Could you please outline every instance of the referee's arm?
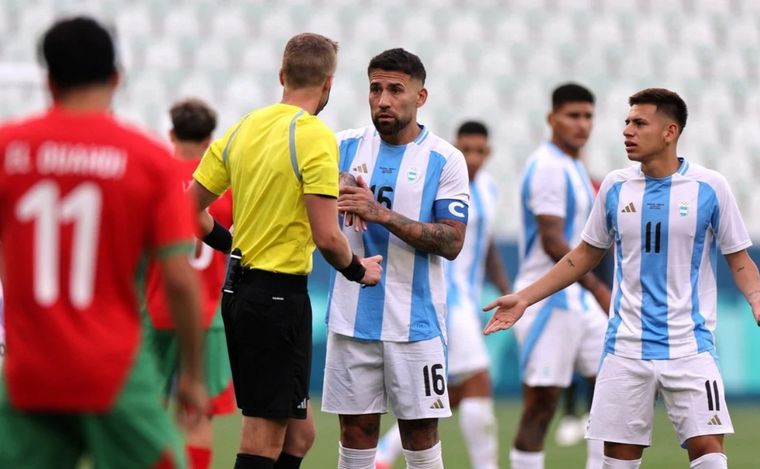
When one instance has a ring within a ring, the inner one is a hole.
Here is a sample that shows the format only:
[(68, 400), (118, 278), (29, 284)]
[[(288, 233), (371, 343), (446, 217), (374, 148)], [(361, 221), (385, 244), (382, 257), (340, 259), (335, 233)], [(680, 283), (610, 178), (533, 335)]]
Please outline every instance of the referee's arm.
[(353, 255), (347, 240), (341, 231), (339, 224), (334, 221), (338, 218), (337, 201), (334, 197), (314, 194), (305, 194), (304, 198), (313, 238), (316, 245), (328, 263), (339, 270), (348, 266), (351, 262)]

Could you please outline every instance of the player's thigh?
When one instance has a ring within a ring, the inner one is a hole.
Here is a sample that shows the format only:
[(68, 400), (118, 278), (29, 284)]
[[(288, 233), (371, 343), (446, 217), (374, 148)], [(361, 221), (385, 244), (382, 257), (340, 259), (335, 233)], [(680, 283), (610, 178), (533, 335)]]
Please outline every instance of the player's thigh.
[(584, 377), (592, 377), (596, 375), (599, 367), (604, 345), (604, 341), (607, 327), (607, 318), (602, 313), (599, 307), (585, 313), (581, 313), (579, 319), (584, 326), (583, 333), (579, 346), (575, 366), (575, 370)]
[(387, 400), (383, 364), (383, 349), (382, 342), (361, 340), (328, 331), (322, 403), (322, 411), (330, 413), (348, 415), (378, 414), (387, 412)]
[(8, 400), (4, 384), (0, 381), (0, 467), (7, 468), (47, 469), (52, 467), (61, 468), (74, 468), (82, 452), (83, 445), (77, 416), (52, 415), (18, 411), (12, 408)]
[(400, 419), (409, 420), (449, 417), (451, 413), (448, 396), (445, 346), (441, 337), (435, 337), (430, 339), (413, 342), (384, 342), (385, 376), (385, 383), (394, 414)]
[(231, 377), (231, 372), (225, 334), (223, 328), (212, 326), (206, 331), (204, 345), (204, 375), (206, 382), (208, 393), (212, 399), (225, 391), (229, 384)]
[(447, 341), (448, 373), (450, 383), (462, 383), (468, 377), (479, 371), (489, 369), (490, 361), (482, 332), (481, 322), (474, 305), (468, 302), (463, 306), (452, 307), (448, 313)]
[(161, 389), (167, 399), (171, 393), (177, 373), (179, 365), (179, 347), (175, 330), (161, 330), (153, 329), (145, 332), (146, 345), (150, 347), (155, 356), (156, 368), (158, 372), (158, 377)]
[(586, 437), (592, 439), (610, 442), (646, 446), (650, 445), (657, 388), (654, 366), (652, 361), (632, 359), (609, 354), (604, 357), (597, 377)]
[(660, 390), (669, 417), (682, 445), (690, 438), (706, 435), (730, 434), (734, 431), (725, 399), (724, 386), (716, 361), (708, 351), (694, 356), (663, 361), (659, 362), (661, 369), (659, 374)]
[(111, 410), (101, 414), (91, 414), (83, 419), (83, 424), (86, 444), (97, 468), (129, 469), (150, 468), (162, 461), (169, 463), (168, 467), (186, 467), (179, 435), (168, 413), (162, 406), (152, 358), (143, 346), (126, 381)]
[(520, 354), (520, 366), (523, 384), (533, 387), (566, 387), (570, 384), (576, 359), (583, 335), (583, 325), (578, 319), (577, 315), (567, 310), (555, 308), (548, 301), (532, 306), (530, 312), (532, 319), (530, 323), (525, 325), (519, 336)]

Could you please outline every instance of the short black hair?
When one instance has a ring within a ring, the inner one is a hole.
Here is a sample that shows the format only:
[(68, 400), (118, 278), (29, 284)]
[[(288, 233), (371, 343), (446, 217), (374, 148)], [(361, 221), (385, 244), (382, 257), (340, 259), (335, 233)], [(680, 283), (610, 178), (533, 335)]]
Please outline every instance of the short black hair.
[(62, 89), (86, 85), (105, 83), (115, 75), (117, 69), (116, 64), (116, 55), (114, 43), (108, 30), (92, 18), (80, 16), (61, 20), (53, 24), (45, 33), (40, 44), (40, 54), (46, 64), (51, 81)]
[(170, 110), (170, 115), (173, 127), (172, 129), (177, 139), (184, 141), (200, 142), (210, 137), (217, 124), (217, 113), (212, 109), (202, 100), (195, 98), (189, 98), (178, 102), (173, 105)]
[(487, 138), (488, 136), (488, 130), (486, 126), (481, 122), (477, 121), (464, 121), (459, 127), (457, 131), (457, 137), (464, 135), (482, 135)]
[(412, 79), (419, 79), (424, 86), (426, 75), (426, 71), (423, 64), (418, 56), (401, 48), (393, 48), (385, 51), (372, 58), (368, 67), (368, 76), (372, 70), (376, 69), (401, 72), (410, 75)]
[(661, 88), (647, 88), (636, 93), (629, 98), (629, 106), (640, 104), (652, 104), (656, 106), (656, 110), (675, 120), (679, 128), (679, 134), (682, 133), (687, 121), (688, 113), (687, 107), (683, 99), (675, 92)]
[(595, 98), (592, 92), (585, 87), (575, 83), (566, 83), (555, 88), (552, 94), (552, 106), (553, 110), (556, 110), (563, 105), (570, 102), (587, 102), (593, 104), (595, 103)]

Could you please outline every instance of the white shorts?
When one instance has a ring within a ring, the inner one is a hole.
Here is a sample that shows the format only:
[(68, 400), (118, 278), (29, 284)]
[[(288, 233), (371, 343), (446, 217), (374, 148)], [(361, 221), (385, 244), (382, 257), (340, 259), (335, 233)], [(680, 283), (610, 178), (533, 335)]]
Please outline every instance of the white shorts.
[(462, 304), (451, 307), (448, 313), (447, 335), (448, 339), (448, 374), (450, 386), (460, 384), (470, 376), (476, 373), (489, 368), (490, 360), (486, 347), (482, 331), (483, 327), (478, 313), (477, 306), (465, 300)]
[(662, 397), (669, 417), (675, 429), (681, 444), (695, 436), (733, 433), (733, 428), (725, 400), (724, 386), (715, 358), (708, 351), (693, 356), (668, 360), (644, 360), (627, 358), (609, 354), (604, 358), (597, 378), (586, 438), (621, 443), (650, 446), (655, 402), (658, 393)]
[(324, 412), (346, 415), (355, 415), (387, 413), (389, 400), (396, 418), (407, 420), (449, 417), (451, 413), (447, 389), (447, 371), (445, 367), (445, 345), (441, 337), (415, 342), (390, 342), (361, 340), (328, 332), (322, 406)]
[(586, 311), (575, 311), (553, 308), (546, 299), (529, 307), (522, 318), (515, 324), (514, 328), (520, 349), (520, 366), (523, 384), (533, 387), (551, 386), (566, 387), (570, 385), (574, 370), (586, 377), (596, 376), (602, 353), (607, 323), (607, 318), (600, 308), (590, 308)]

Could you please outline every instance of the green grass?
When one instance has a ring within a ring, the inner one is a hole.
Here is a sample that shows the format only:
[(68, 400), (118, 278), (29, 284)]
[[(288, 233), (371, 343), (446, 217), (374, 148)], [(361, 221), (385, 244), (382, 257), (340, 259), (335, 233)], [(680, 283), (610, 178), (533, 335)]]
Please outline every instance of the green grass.
[[(726, 449), (731, 467), (742, 468), (757, 467), (758, 424), (760, 420), (760, 406), (753, 406), (737, 404), (730, 408), (736, 434), (726, 437)], [(674, 431), (661, 405), (657, 407), (652, 447), (645, 450), (642, 469), (665, 469), (688, 466), (686, 451), (680, 448)], [(317, 437), (315, 444), (302, 465), (303, 469), (331, 469), (337, 466), (338, 423), (336, 416), (319, 412), (319, 402), (314, 400)], [(232, 468), (238, 447), (240, 418), (236, 415), (215, 420), (214, 451), (213, 468)], [(460, 469), (469, 468), (467, 452), (460, 434), (456, 412), (453, 418), (441, 420), (440, 427), (444, 461), (447, 468)], [(520, 402), (512, 400), (498, 401), (496, 409), (499, 426), (500, 457), (502, 469), (509, 467), (508, 454), (520, 410)], [(553, 432), (558, 419), (555, 419), (547, 439), (545, 467), (550, 468), (583, 468), (585, 464), (585, 443), (570, 447), (559, 447), (554, 443)], [(392, 422), (392, 416), (383, 416), (383, 432)], [(401, 459), (393, 468), (401, 469), (405, 467)]]

